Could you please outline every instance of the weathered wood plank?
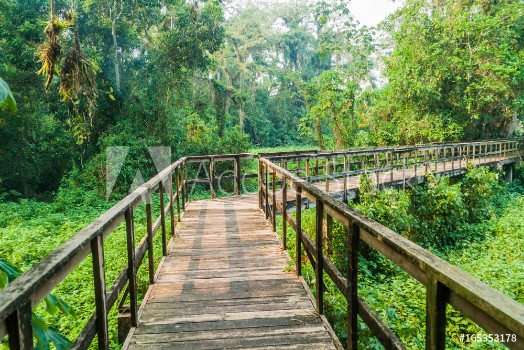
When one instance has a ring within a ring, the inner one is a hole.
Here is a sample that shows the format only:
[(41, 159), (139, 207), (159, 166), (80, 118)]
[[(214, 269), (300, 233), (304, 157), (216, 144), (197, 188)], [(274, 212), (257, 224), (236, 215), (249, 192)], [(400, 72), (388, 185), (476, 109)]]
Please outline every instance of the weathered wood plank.
[(280, 335), (293, 334), (299, 334), (306, 335), (312, 333), (325, 333), (324, 328), (320, 325), (297, 325), (299, 326), (287, 327), (270, 327), (248, 328), (244, 328), (225, 330), (217, 330), (212, 332), (206, 331), (183, 332), (171, 333), (145, 334), (136, 335), (136, 344), (164, 343), (177, 341), (177, 342), (190, 340), (193, 341), (197, 341), (219, 339), (229, 338), (230, 339), (251, 337)]
[[(246, 312), (288, 310), (296, 309), (313, 310), (312, 304), (307, 300), (299, 300), (294, 302), (286, 303), (278, 301), (272, 303), (270, 302), (256, 304), (248, 303), (229, 305), (220, 305), (220, 311), (224, 313), (231, 313), (235, 311), (242, 310)], [(145, 310), (140, 319), (146, 322), (153, 317), (160, 315), (168, 317), (194, 315), (211, 314), (217, 312), (217, 307), (210, 303), (206, 304), (213, 306), (202, 307), (200, 302), (200, 305), (192, 307), (177, 308), (177, 309), (164, 307), (160, 308), (149, 308)]]
[(254, 346), (275, 346), (279, 347), (286, 345), (309, 344), (316, 344), (320, 343), (326, 347), (330, 345), (333, 349), (333, 343), (324, 335), (318, 335), (314, 333), (307, 336), (300, 334), (290, 334), (278, 336), (267, 336), (230, 339), (206, 340), (179, 342), (160, 344), (131, 344), (129, 349), (155, 349), (186, 349), (188, 350), (193, 349), (197, 350), (222, 349), (226, 348), (228, 349), (251, 348)]

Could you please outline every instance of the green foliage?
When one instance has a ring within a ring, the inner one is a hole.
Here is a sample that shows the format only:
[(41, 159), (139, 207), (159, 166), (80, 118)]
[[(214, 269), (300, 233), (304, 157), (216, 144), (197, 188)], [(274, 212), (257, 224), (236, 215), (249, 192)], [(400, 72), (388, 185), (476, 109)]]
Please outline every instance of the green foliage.
[(449, 178), (436, 178), (431, 174), (426, 175), (426, 184), (416, 187), (414, 191), (390, 190), (377, 190), (367, 175), (361, 176), (360, 183), (359, 202), (353, 206), (365, 215), (388, 225), (393, 230), (402, 234), (425, 247), (442, 251), (447, 251), (484, 237), (478, 231), (485, 231), (478, 228), (495, 214), (496, 194), (502, 190), (498, 174), (490, 171), (485, 167), (476, 167), (472, 164), (468, 164), (468, 171), (462, 180), (453, 184)]
[(11, 91), (9, 87), (5, 81), (1, 78), (0, 79), (0, 110), (5, 109), (7, 109), (14, 113), (17, 109), (15, 100)]
[(362, 175), (360, 179), (359, 202), (354, 207), (365, 215), (374, 219), (380, 222), (387, 222), (392, 224), (391, 229), (397, 232), (404, 232), (408, 230), (411, 223), (408, 219), (410, 214), (411, 194), (407, 191), (390, 189), (382, 190), (377, 190), (368, 175)]
[(435, 247), (442, 249), (453, 246), (459, 241), (464, 239), (468, 236), (465, 230), (467, 222), (466, 220), (468, 212), (462, 189), (462, 183), (451, 184), (449, 178), (439, 178), (435, 179), (432, 175), (427, 175), (427, 184), (421, 192), (414, 194), (415, 201), (413, 201), (410, 209), (413, 214), (413, 226), (409, 237), (425, 247)]
[[(383, 97), (388, 102), (382, 106), (382, 111), (395, 126), (400, 142), (424, 141), (423, 135), (417, 136), (417, 123), (420, 131), (437, 127), (448, 141), (462, 136), (471, 139), (497, 137), (511, 133), (510, 124), (522, 107), (522, 72), (524, 4), (519, 0), (489, 3), (480, 0), (467, 2), (411, 0), (383, 26), (393, 35), (394, 51), (386, 60), (385, 74), (389, 81)], [(406, 126), (413, 126), (412, 132), (402, 134)]]
[[(50, 350), (50, 343), (52, 343), (57, 350), (62, 350), (69, 349), (73, 343), (55, 328), (48, 325), (42, 317), (33, 312), (32, 315), (32, 321), (33, 333), (36, 339), (35, 349), (42, 350)], [(0, 257), (0, 290), (4, 288), (11, 282), (21, 275), (22, 271), (16, 266), (11, 264), (4, 259)], [(46, 312), (51, 315), (56, 315), (60, 310), (63, 314), (72, 315), (74, 310), (61, 299), (52, 294), (48, 294), (44, 299)]]
[(224, 36), (224, 29), (221, 25), (224, 19), (223, 14), (218, 1), (207, 1), (200, 7), (187, 3), (178, 3), (169, 11), (171, 28), (160, 36), (159, 45), (162, 59), (167, 61), (175, 76), (189, 73), (195, 70), (200, 71), (205, 71), (208, 67), (210, 63), (210, 55), (217, 51), (220, 47)]
[(478, 223), (489, 219), (494, 210), (492, 202), (494, 195), (502, 190), (498, 173), (492, 172), (486, 167), (475, 167), (472, 163), (468, 163), (468, 171), (462, 181), (463, 187), (464, 200), (467, 204), (469, 215), (469, 222), (474, 223)]
[[(25, 271), (32, 267), (108, 209), (114, 203), (106, 201), (94, 192), (65, 184), (53, 203), (46, 203), (23, 199), (18, 202), (0, 202), (0, 257), (14, 263)], [(62, 334), (69, 339), (75, 339), (91, 316), (95, 309), (95, 303), (92, 283), (92, 260), (88, 258), (76, 268), (53, 291), (51, 295), (33, 311), (41, 318), (35, 320), (35, 324), (41, 324), (43, 319), (48, 327), (41, 327), (43, 333), (35, 331), (42, 340), (47, 339), (56, 344), (64, 344), (64, 340), (56, 331)], [(120, 272), (127, 266), (127, 256), (121, 252), (126, 243), (125, 227), (121, 226), (110, 236), (104, 240), (104, 252), (107, 284), (112, 283)], [(146, 229), (145, 205), (136, 208), (135, 217), (135, 225), (138, 242), (145, 235)], [(147, 267), (142, 266), (138, 272), (139, 298), (143, 298), (148, 285)], [(112, 343), (117, 344), (117, 312), (114, 307), (109, 314), (109, 330)], [(154, 241), (155, 267), (159, 263), (161, 255), (160, 235), (156, 235)], [(159, 198), (156, 194), (152, 199), (153, 214), (159, 215)]]
[(329, 70), (322, 73), (319, 77), (315, 78), (308, 84), (307, 91), (308, 93), (307, 98), (310, 106), (306, 118), (309, 119), (316, 132), (315, 136), (321, 149), (324, 148), (323, 133), (322, 125), (329, 125), (333, 131), (335, 142), (335, 147), (339, 149), (350, 144), (350, 139), (353, 134), (356, 127), (354, 112), (355, 101), (359, 86), (348, 78), (344, 76), (343, 72), (336, 70)]

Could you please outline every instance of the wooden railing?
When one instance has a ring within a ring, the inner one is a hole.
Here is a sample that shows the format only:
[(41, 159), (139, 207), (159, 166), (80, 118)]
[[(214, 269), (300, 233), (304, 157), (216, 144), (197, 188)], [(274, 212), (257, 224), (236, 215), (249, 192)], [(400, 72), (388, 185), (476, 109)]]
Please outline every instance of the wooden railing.
[[(277, 176), (282, 179), (283, 199), (281, 212), (286, 213), (285, 202), (287, 185), (293, 186), (297, 192), (297, 209), (301, 207), (302, 195), (317, 203), (317, 217), (325, 212), (349, 226), (350, 248), (350, 278), (345, 280), (332, 264), (301, 230), (300, 208), (295, 223), (288, 214), (283, 217), (299, 232), (297, 246), (303, 245), (318, 271), (326, 271), (348, 298), (351, 318), (351, 344), (356, 341), (356, 324), (354, 320), (358, 311), (383, 342), (397, 343), (393, 333), (387, 329), (365, 303), (358, 297), (355, 278), (358, 267), (356, 260), (358, 242), (362, 241), (370, 245), (430, 287), (428, 305), (437, 311), (430, 314), (431, 344), (441, 342), (442, 305), (449, 302), (488, 330), (510, 331), (522, 338), (523, 332), (522, 306), (511, 301), (507, 298), (382, 226), (359, 215), (289, 171), (264, 158), (259, 159), (258, 174), (242, 174), (241, 161), (257, 157), (250, 154), (235, 154), (181, 158), (127, 196), (51, 254), (0, 291), (0, 339), (8, 334), (10, 349), (33, 349), (33, 341), (31, 312), (34, 307), (91, 254), (93, 264), (92, 275), (94, 279), (95, 310), (73, 345), (73, 349), (86, 349), (97, 335), (99, 349), (109, 349), (108, 314), (118, 301), (129, 293), (131, 325), (136, 326), (138, 319), (137, 272), (147, 254), (149, 283), (154, 283), (156, 276), (153, 240), (160, 230), (163, 257), (167, 254), (168, 239), (175, 234), (175, 227), (189, 199), (189, 185), (196, 183), (208, 183), (212, 198), (215, 196), (214, 184), (223, 179), (235, 181), (235, 194), (240, 194), (242, 179), (258, 177), (261, 205), (269, 215), (268, 175), (271, 170), (273, 185), (272, 208), (277, 208), (275, 192)], [(361, 156), (367, 163), (375, 152), (380, 155), (374, 164), (391, 161), (398, 152), (415, 152), (410, 161), (420, 166), (424, 151), (450, 149), (443, 145), (435, 145), (428, 148), (377, 148), (366, 150), (336, 152), (327, 154), (316, 151), (286, 152), (265, 155), (280, 162), (301, 161), (315, 155), (316, 159), (333, 159), (348, 157), (348, 175), (351, 168), (351, 157)], [(127, 266), (123, 268), (114, 281), (106, 282), (104, 262), (104, 242), (122, 223), (125, 227), (127, 243)], [(485, 156), (515, 151), (514, 146), (506, 148), (500, 144), (480, 143), (476, 145), (466, 144), (453, 148), (472, 155), (484, 146)], [(147, 233), (137, 245), (135, 242), (135, 214), (141, 204), (145, 204)], [(190, 164), (209, 162), (209, 176), (205, 178), (188, 179)], [(215, 176), (215, 162), (234, 161), (233, 176)], [(154, 220), (151, 199), (158, 194), (160, 207), (158, 215)], [(319, 287), (317, 306), (322, 314), (322, 287)], [(329, 172), (325, 176), (330, 178), (340, 175)], [(276, 213), (272, 212), (272, 220), (275, 227)], [(317, 245), (322, 243), (322, 237), (317, 237)], [(321, 282), (323, 274), (318, 272), (317, 277)], [(299, 258), (297, 271), (301, 271)]]
[[(448, 143), (395, 147), (375, 147), (360, 149), (341, 150), (326, 152), (312, 152), (308, 154), (279, 156), (267, 156), (271, 161), (285, 169), (310, 182), (324, 181), (326, 192), (330, 192), (330, 181), (339, 178), (343, 178), (343, 192), (347, 191), (347, 177), (365, 174), (373, 174), (376, 178), (376, 182), (388, 186), (399, 186), (406, 187), (406, 180), (413, 177), (413, 172), (406, 176), (406, 171), (410, 169), (414, 171), (414, 177), (423, 176), (427, 173), (438, 169), (445, 175), (456, 175), (463, 172), (467, 162), (475, 161), (487, 165), (513, 163), (521, 157), (521, 140), (495, 140), (464, 143)], [(394, 180), (395, 171), (402, 172), (402, 180)]]
[[(31, 314), (33, 308), (51, 291), (67, 277), (69, 273), (90, 255), (92, 256), (95, 299), (96, 309), (73, 344), (73, 349), (87, 349), (97, 334), (99, 349), (109, 349), (108, 322), (107, 316), (119, 299), (124, 299), (129, 294), (131, 326), (136, 326), (138, 321), (138, 301), (136, 281), (137, 272), (147, 254), (148, 271), (150, 284), (154, 283), (156, 274), (153, 241), (159, 230), (161, 232), (162, 250), (163, 257), (167, 255), (168, 236), (167, 229), (171, 227), (170, 236), (174, 235), (175, 227), (190, 197), (190, 185), (198, 183), (208, 184), (211, 198), (215, 197), (215, 185), (221, 181), (234, 181), (235, 189), (234, 194), (240, 195), (243, 179), (258, 177), (258, 173), (242, 174), (241, 161), (256, 158), (254, 154), (228, 154), (185, 157), (178, 160), (119, 202), (71, 239), (13, 282), (0, 292), (0, 340), (8, 333), (10, 349), (33, 349), (32, 319)], [(110, 285), (105, 279), (103, 242), (123, 223), (125, 225), (127, 241), (127, 265)], [(147, 234), (136, 246), (134, 218), (138, 207), (145, 203)], [(188, 179), (191, 166), (199, 163), (209, 163), (208, 177)], [(216, 162), (232, 162), (234, 166), (231, 176), (217, 175), (215, 169)], [(160, 214), (153, 222), (152, 197), (158, 192), (159, 196)], [(292, 154), (299, 155), (304, 152), (284, 152), (269, 154), (275, 156), (279, 156)], [(166, 224), (169, 219), (170, 225)]]
[[(137, 272), (147, 254), (147, 264), (150, 284), (155, 282), (155, 259), (153, 249), (153, 238), (161, 231), (162, 253), (166, 257), (169, 236), (174, 236), (176, 226), (189, 198), (189, 185), (199, 180), (189, 180), (188, 176), (190, 164), (210, 160), (211, 168), (211, 192), (214, 197), (213, 183), (215, 182), (213, 167), (216, 162), (233, 160), (235, 165), (234, 174), (231, 178), (236, 182), (236, 193), (239, 194), (241, 179), (250, 175), (241, 173), (240, 160), (255, 157), (249, 154), (236, 154), (199, 157), (187, 157), (181, 158), (123, 199), (88, 226), (28, 271), (15, 280), (0, 292), (0, 340), (4, 335), (9, 334), (9, 345), (11, 349), (33, 349), (32, 319), (31, 314), (33, 308), (50, 292), (67, 277), (69, 273), (90, 255), (92, 256), (95, 300), (96, 309), (73, 344), (73, 349), (87, 349), (97, 334), (99, 349), (109, 349), (108, 322), (108, 315), (119, 299), (124, 299), (129, 293), (131, 326), (136, 326), (138, 321), (138, 302), (136, 280)], [(104, 242), (123, 222), (125, 226), (127, 239), (127, 265), (110, 284), (105, 278), (104, 255)], [(136, 245), (134, 220), (137, 208), (145, 203), (147, 235)], [(155, 193), (159, 193), (160, 211), (159, 215), (154, 221), (151, 200)], [(171, 229), (168, 235), (169, 225)]]
[[(271, 221), (276, 232), (277, 210), (282, 216), (282, 245), (287, 249), (287, 222), (296, 233), (296, 272), (299, 277), (302, 273), (302, 246), (315, 270), (316, 308), (319, 314), (324, 314), (324, 272), (330, 278), (347, 300), (348, 333), (348, 349), (357, 349), (358, 325), (358, 314), (386, 349), (406, 349), (400, 340), (358, 294), (358, 252), (361, 245), (366, 244), (413, 277), (426, 287), (426, 349), (445, 349), (446, 339), (446, 304), (450, 305), (488, 332), (496, 334), (515, 335), (517, 340), (504, 343), (512, 349), (524, 349), (524, 306), (492, 288), (375, 221), (365, 217), (297, 175), (309, 178), (309, 169), (301, 171), (302, 161), (325, 159), (328, 165), (332, 159), (344, 158), (344, 168), (353, 157), (359, 157), (365, 161), (367, 157), (373, 157), (374, 170), (383, 169), (378, 162), (390, 162), (389, 167), (412, 165), (429, 165), (428, 152), (448, 152), (448, 157), (441, 156), (434, 159), (470, 159), (474, 156), (500, 160), (501, 157), (517, 157), (522, 148), (515, 141), (485, 142), (454, 145), (432, 145), (420, 147), (384, 148), (371, 151), (365, 150), (291, 157), (261, 158), (259, 162), (259, 204)], [(330, 236), (331, 225), (323, 225), (324, 214), (341, 224), (347, 231), (348, 276), (343, 276), (324, 252), (325, 238)], [(302, 207), (306, 200), (313, 202), (316, 208), (316, 224), (313, 240), (302, 227)], [(296, 207), (295, 220), (287, 211), (287, 197), (289, 188), (293, 188), (296, 196)], [(396, 159), (395, 154), (411, 159), (410, 163), (404, 161), (400, 164), (390, 164)], [(293, 172), (277, 164), (287, 165), (291, 161), (299, 162)], [(333, 175), (327, 170), (324, 179)], [(356, 172), (366, 170), (365, 165)], [(378, 160), (375, 154), (384, 155)], [(342, 176), (356, 173), (344, 172)], [(277, 187), (281, 190), (277, 199)]]

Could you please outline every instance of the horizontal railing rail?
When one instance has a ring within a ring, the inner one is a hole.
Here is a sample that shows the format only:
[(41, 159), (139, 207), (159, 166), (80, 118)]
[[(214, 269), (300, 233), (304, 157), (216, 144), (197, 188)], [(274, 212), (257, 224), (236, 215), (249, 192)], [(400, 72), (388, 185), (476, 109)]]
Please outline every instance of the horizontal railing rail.
[[(276, 230), (277, 210), (282, 216), (282, 245), (287, 249), (287, 222), (296, 233), (296, 274), (302, 276), (302, 246), (315, 271), (316, 307), (319, 314), (324, 314), (324, 274), (325, 272), (348, 301), (348, 349), (357, 349), (358, 326), (357, 315), (359, 315), (386, 349), (404, 349), (405, 347), (391, 329), (381, 320), (377, 314), (358, 294), (358, 252), (361, 245), (366, 244), (413, 277), (426, 287), (426, 349), (445, 349), (446, 339), (446, 305), (451, 305), (465, 316), (490, 333), (515, 335), (515, 342), (510, 341), (505, 343), (509, 348), (520, 349), (524, 348), (524, 306), (459, 269), (377, 222), (365, 217), (299, 176), (276, 163), (278, 161), (289, 161), (290, 157), (280, 158), (261, 158), (259, 162), (259, 205)], [(342, 225), (347, 231), (348, 253), (348, 275), (344, 277), (324, 252), (325, 237), (331, 237), (331, 225), (323, 225), (324, 215)], [(305, 199), (315, 204), (316, 212), (316, 224), (313, 240), (302, 227), (302, 204)], [(289, 188), (293, 188), (295, 192), (296, 211), (295, 219), (287, 213), (287, 197)], [(500, 148), (504, 144), (513, 144), (514, 140), (500, 143), (492, 142), (479, 142), (474, 146), (499, 145), (498, 155), (505, 150), (516, 151), (514, 146), (508, 149)], [(438, 149), (447, 149), (450, 145), (440, 146)], [(469, 142), (465, 146), (474, 151)], [(277, 189), (280, 183), (280, 191), (277, 198)], [(426, 146), (425, 150), (435, 149)], [(313, 156), (324, 156), (320, 153)], [(521, 152), (520, 144), (517, 150)]]

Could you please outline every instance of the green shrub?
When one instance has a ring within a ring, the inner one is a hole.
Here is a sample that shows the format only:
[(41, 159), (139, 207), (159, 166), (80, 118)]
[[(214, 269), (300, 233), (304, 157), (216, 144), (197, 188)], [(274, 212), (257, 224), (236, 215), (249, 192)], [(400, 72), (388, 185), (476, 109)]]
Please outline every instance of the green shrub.
[(477, 167), (471, 163), (468, 164), (468, 170), (463, 180), (461, 181), (464, 198), (469, 215), (469, 223), (477, 223), (487, 219), (492, 215), (494, 209), (492, 203), (493, 196), (502, 189), (501, 185), (499, 183), (499, 173), (491, 172), (488, 167)]
[(413, 194), (410, 208), (413, 218), (409, 232), (408, 237), (422, 246), (428, 248), (434, 248), (445, 251), (450, 247), (454, 246), (457, 241), (466, 238), (466, 228), (468, 213), (461, 184), (451, 184), (449, 178), (439, 178), (435, 179), (432, 175), (428, 175), (426, 184), (422, 186)]

